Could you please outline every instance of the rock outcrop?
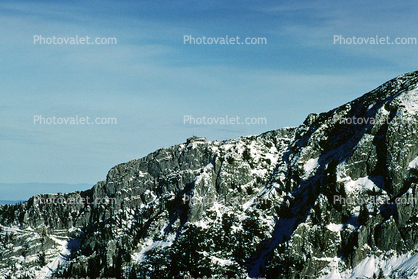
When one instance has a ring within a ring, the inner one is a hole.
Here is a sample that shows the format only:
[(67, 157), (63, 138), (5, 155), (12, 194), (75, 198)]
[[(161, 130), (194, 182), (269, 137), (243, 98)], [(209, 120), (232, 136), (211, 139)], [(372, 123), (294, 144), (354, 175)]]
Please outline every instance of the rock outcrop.
[[(71, 252), (52, 273), (59, 277), (68, 277), (165, 278), (237, 276), (241, 278), (298, 278), (319, 277), (334, 272), (342, 273), (356, 266), (367, 257), (411, 252), (418, 248), (418, 144), (418, 72), (413, 72), (396, 78), (355, 100), (325, 113), (310, 114), (301, 126), (270, 131), (258, 136), (249, 136), (218, 142), (195, 137), (182, 144), (158, 150), (141, 159), (118, 165), (109, 171), (106, 178), (87, 191), (53, 195), (39, 195), (20, 205), (0, 206), (0, 274), (14, 278), (38, 275), (36, 266), (42, 262), (45, 266), (57, 256), (57, 237), (67, 237), (72, 243)], [(26, 239), (42, 239), (42, 245), (37, 248), (22, 247)], [(6, 271), (6, 265), (17, 266), (13, 272)]]

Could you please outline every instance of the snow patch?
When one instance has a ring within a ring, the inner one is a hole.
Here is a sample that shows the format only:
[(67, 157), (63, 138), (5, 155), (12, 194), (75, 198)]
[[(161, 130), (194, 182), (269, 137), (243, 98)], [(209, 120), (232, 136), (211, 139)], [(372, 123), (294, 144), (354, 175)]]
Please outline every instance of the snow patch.
[(368, 278), (373, 278), (374, 274), (378, 275), (381, 269), (386, 279), (387, 278), (411, 278), (418, 279), (418, 253), (413, 252), (409, 252), (399, 255), (394, 252), (393, 250), (379, 256), (373, 255), (369, 256), (364, 259), (354, 268), (343, 271), (339, 270), (338, 266), (334, 266), (333, 270), (327, 270), (330, 272), (326, 275), (324, 275), (319, 279), (345, 279)]
[(133, 254), (132, 257), (134, 261), (138, 263), (144, 260), (147, 252), (153, 249), (160, 248), (164, 248), (172, 245), (175, 238), (175, 234), (171, 236), (167, 237), (167, 241), (162, 240), (160, 241), (155, 241), (150, 238), (143, 244), (145, 244), (145, 248), (144, 248), (139, 252)]
[(311, 174), (313, 171), (317, 169), (319, 165), (318, 163), (319, 157), (316, 158), (308, 160), (304, 166), (305, 176), (305, 178), (308, 178)]
[(408, 168), (416, 168), (418, 165), (418, 155), (415, 159), (410, 162), (408, 166), (410, 167)]
[(342, 224), (338, 224), (330, 223), (331, 224), (327, 225), (327, 229), (331, 231), (338, 232), (340, 232), (342, 229), (343, 224), (342, 226)]
[[(372, 191), (374, 189), (376, 192), (379, 188), (378, 187), (370, 177), (362, 177), (354, 181), (350, 180), (345, 183), (345, 189), (348, 195), (349, 194), (360, 193), (364, 192), (368, 190)], [(380, 181), (380, 177), (376, 180)]]

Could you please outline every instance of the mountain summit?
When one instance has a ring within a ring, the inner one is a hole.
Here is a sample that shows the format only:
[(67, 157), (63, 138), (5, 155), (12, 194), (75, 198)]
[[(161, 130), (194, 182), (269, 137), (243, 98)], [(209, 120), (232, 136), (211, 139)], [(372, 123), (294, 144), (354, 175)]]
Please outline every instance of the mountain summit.
[(256, 136), (248, 136), (220, 142), (201, 138), (158, 150), (143, 158), (115, 166), (109, 171), (105, 180), (98, 182), (91, 190), (55, 195), (38, 195), (19, 205), (0, 205), (0, 274), (6, 278), (99, 277), (130, 278), (274, 278), (349, 278), (383, 276), (418, 278), (418, 122), (418, 71), (396, 77), (359, 98), (326, 113), (310, 114), (300, 127), (278, 129)]

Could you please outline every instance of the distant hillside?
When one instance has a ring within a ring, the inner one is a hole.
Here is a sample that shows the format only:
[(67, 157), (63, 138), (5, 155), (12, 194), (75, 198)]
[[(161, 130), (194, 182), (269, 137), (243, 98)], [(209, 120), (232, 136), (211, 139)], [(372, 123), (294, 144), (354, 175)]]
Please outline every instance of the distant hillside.
[(0, 278), (20, 279), (24, 278), (49, 279), (56, 277), (141, 279), (168, 278), (291, 278), (353, 279), (358, 278), (418, 278), (418, 71), (397, 77), (357, 99), (324, 113), (310, 114), (300, 126), (269, 131), (258, 136), (248, 136), (222, 141), (209, 141), (194, 137), (174, 146), (160, 149), (142, 158), (118, 165), (110, 169), (105, 179), (88, 190), (53, 195), (37, 188), (36, 196), (19, 205), (0, 205)]

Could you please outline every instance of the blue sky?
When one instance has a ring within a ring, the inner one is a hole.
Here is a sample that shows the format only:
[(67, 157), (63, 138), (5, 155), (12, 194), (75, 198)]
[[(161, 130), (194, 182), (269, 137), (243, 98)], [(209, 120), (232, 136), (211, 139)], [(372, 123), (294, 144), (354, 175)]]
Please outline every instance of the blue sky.
[[(42, 2), (18, 1), (0, 1), (0, 76), (0, 183), (94, 183), (105, 178), (108, 170), (116, 164), (139, 158), (162, 147), (181, 143), (193, 135), (203, 136), (211, 140), (221, 140), (244, 135), (252, 135), (283, 127), (300, 125), (309, 113), (326, 111), (358, 97), (397, 75), (416, 70), (418, 45), (341, 45), (333, 43), (334, 35), (364, 37), (418, 37), (416, 18), (417, 6), (412, 0), (396, 3), (392, 1), (346, 1), (342, 3), (327, 1), (135, 1), (111, 2), (101, 1)], [(196, 45), (183, 43), (184, 34), (199, 37), (266, 37), (267, 45)], [(221, 117), (230, 116), (266, 118), (268, 124), (250, 125), (188, 125), (183, 123), (184, 115), (196, 117)], [(45, 117), (112, 117), (117, 119), (117, 125), (47, 125), (33, 124), (34, 115)], [(62, 45), (34, 44), (34, 35), (45, 37), (95, 37), (117, 38), (117, 45)], [(8, 199), (5, 189), (0, 188), (0, 199)], [(39, 192), (54, 190), (39, 187)], [(56, 189), (62, 192), (68, 189)]]

